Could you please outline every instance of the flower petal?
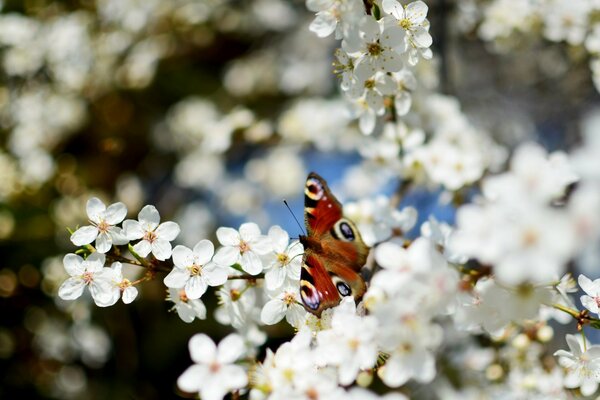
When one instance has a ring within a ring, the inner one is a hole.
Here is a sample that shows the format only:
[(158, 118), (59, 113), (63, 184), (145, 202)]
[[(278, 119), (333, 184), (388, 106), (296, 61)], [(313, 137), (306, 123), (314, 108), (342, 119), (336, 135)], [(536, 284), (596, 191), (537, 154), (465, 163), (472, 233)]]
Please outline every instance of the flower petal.
[(418, 0), (407, 5), (405, 10), (406, 14), (406, 18), (410, 20), (412, 24), (416, 24), (418, 25), (422, 23), (426, 18), (428, 11), (428, 6), (422, 1)]
[(104, 215), (106, 208), (105, 204), (101, 200), (96, 197), (91, 197), (88, 201), (86, 205), (86, 212), (90, 220), (96, 223), (99, 223)]
[(225, 364), (229, 364), (234, 362), (245, 352), (245, 348), (244, 341), (240, 335), (236, 334), (229, 334), (219, 343), (217, 353), (217, 359), (219, 363)]
[(190, 278), (185, 285), (185, 292), (188, 298), (193, 300), (201, 297), (205, 293), (207, 289), (207, 285), (202, 276), (198, 275), (190, 277)]
[(588, 278), (585, 275), (581, 274), (578, 278), (578, 283), (581, 288), (590, 296), (594, 296), (598, 295), (598, 291), (596, 289), (596, 285)]
[(284, 302), (278, 299), (272, 299), (265, 304), (261, 312), (261, 320), (264, 324), (268, 325), (272, 325), (277, 323), (282, 320), (285, 315), (287, 308), (284, 303)]
[(173, 241), (180, 233), (180, 227), (176, 222), (168, 221), (163, 223), (156, 229), (156, 233), (159, 238), (169, 241)]
[(83, 279), (76, 277), (72, 277), (63, 282), (58, 291), (59, 297), (64, 300), (74, 300), (78, 298), (82, 295), (85, 285)]
[(289, 234), (283, 229), (280, 226), (276, 225), (270, 228), (268, 233), (268, 237), (271, 241), (273, 250), (278, 253), (283, 253), (287, 247), (289, 242)]
[(123, 222), (123, 227), (125, 235), (129, 240), (134, 240), (142, 238), (144, 236), (145, 232), (140, 223), (136, 220), (128, 219)]
[(217, 237), (221, 245), (226, 246), (234, 246), (238, 245), (240, 240), (240, 236), (238, 232), (234, 229), (229, 227), (219, 227), (216, 232)]
[(411, 31), (412, 33), (413, 40), (418, 47), (423, 48), (427, 48), (431, 46), (433, 42), (432, 36), (425, 28), (421, 27), (416, 27)]
[(191, 366), (179, 377), (177, 381), (177, 385), (182, 391), (192, 393), (199, 392), (204, 382), (207, 380), (209, 375), (209, 366), (196, 364)]
[(286, 277), (287, 273), (285, 268), (282, 268), (276, 265), (268, 271), (265, 275), (265, 282), (267, 290), (273, 290), (278, 288), (282, 286)]
[(218, 249), (216, 253), (213, 258), (213, 261), (218, 264), (223, 266), (228, 267), (235, 263), (239, 261), (240, 257), (239, 249), (236, 247), (226, 246)]
[(142, 240), (133, 246), (134, 251), (140, 256), (146, 258), (151, 251), (152, 249), (151, 243), (147, 240)]
[(382, 3), (382, 8), (385, 13), (393, 15), (396, 19), (400, 20), (404, 18), (404, 9), (402, 5), (396, 0), (383, 0)]
[(138, 219), (144, 230), (150, 231), (154, 231), (160, 222), (160, 215), (157, 209), (152, 205), (146, 205), (141, 210), (138, 215)]
[(188, 270), (184, 269), (175, 268), (170, 271), (168, 275), (164, 278), (163, 282), (167, 287), (179, 289), (184, 287), (190, 277)]
[(257, 254), (251, 251), (243, 253), (241, 259), (241, 265), (243, 270), (252, 275), (256, 275), (262, 272), (263, 267), (262, 262)]
[(247, 242), (261, 235), (260, 229), (257, 224), (253, 223), (245, 223), (240, 226), (239, 232), (241, 239)]
[(207, 263), (209, 264), (204, 265), (203, 270), (203, 275), (207, 283), (211, 286), (218, 286), (224, 284), (227, 280), (228, 274), (226, 268), (212, 262)]
[(129, 286), (124, 290), (122, 295), (122, 299), (125, 304), (129, 304), (134, 301), (138, 294), (138, 289), (132, 286)]
[(194, 255), (191, 249), (190, 249), (182, 245), (178, 245), (173, 249), (172, 254), (173, 262), (176, 267), (184, 269), (194, 264)]
[(217, 354), (217, 347), (211, 338), (205, 334), (200, 333), (195, 335), (190, 339), (188, 347), (189, 347), (190, 355), (192, 360), (197, 363), (211, 363), (216, 360)]
[(332, 34), (335, 30), (337, 26), (337, 19), (332, 13), (324, 12), (319, 12), (309, 26), (309, 30), (315, 33), (318, 37), (323, 38), (328, 36)]
[(222, 381), (226, 382), (228, 390), (239, 389), (245, 387), (248, 383), (248, 376), (245, 370), (241, 366), (237, 365), (223, 365), (218, 374), (226, 379)]
[(113, 245), (124, 245), (129, 243), (129, 240), (125, 234), (125, 233), (122, 228), (114, 226), (109, 229), (109, 234), (111, 237)]
[(194, 254), (198, 263), (202, 265), (207, 264), (211, 259), (214, 254), (214, 244), (209, 240), (205, 239), (200, 241), (194, 246), (193, 251)]
[(123, 221), (127, 214), (127, 209), (124, 203), (120, 202), (111, 205), (106, 209), (105, 216), (105, 221), (111, 225), (115, 225)]
[(163, 261), (171, 257), (172, 253), (172, 246), (170, 242), (159, 238), (152, 242), (151, 249), (152, 247), (152, 252), (156, 259)]
[(96, 239), (96, 248), (97, 252), (101, 253), (105, 253), (109, 251), (112, 246), (112, 238), (106, 233), (100, 233)]
[(260, 255), (265, 255), (273, 250), (271, 241), (268, 236), (264, 236), (260, 235), (260, 236), (256, 237), (250, 242), (251, 244), (252, 251)]
[(75, 254), (67, 254), (63, 259), (63, 264), (66, 271), (69, 275), (74, 276), (78, 276), (84, 273), (83, 261), (82, 257)]
[(81, 246), (90, 243), (94, 241), (98, 235), (98, 228), (94, 226), (83, 226), (77, 230), (72, 234), (70, 238), (71, 242), (77, 246)]

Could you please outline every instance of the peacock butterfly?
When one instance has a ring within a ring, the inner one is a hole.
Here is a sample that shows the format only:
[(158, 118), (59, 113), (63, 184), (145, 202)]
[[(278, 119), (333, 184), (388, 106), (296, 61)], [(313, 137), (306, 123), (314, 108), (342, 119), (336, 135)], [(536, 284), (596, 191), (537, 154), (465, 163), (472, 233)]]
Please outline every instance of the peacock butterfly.
[(300, 235), (299, 239), (305, 250), (302, 266), (300, 281), (300, 293), (302, 301), (306, 310), (320, 317), (323, 310), (335, 306), (340, 302), (342, 297), (352, 296), (358, 301), (366, 291), (366, 283), (359, 273), (366, 262), (369, 252), (369, 248), (363, 241), (354, 223), (343, 216), (342, 206), (329, 189), (324, 179), (312, 171), (307, 178), (305, 186), (305, 223), (307, 231), (307, 236)]

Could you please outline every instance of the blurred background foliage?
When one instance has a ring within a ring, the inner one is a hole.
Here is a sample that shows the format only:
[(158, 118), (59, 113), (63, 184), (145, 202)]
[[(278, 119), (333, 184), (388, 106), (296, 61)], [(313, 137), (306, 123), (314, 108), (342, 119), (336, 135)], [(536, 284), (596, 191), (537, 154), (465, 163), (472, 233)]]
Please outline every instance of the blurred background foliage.
[[(0, 1), (0, 210), (0, 306), (3, 311), (0, 330), (1, 398), (174, 398), (176, 380), (189, 361), (186, 345), (190, 335), (201, 330), (218, 339), (228, 332), (211, 318), (186, 324), (170, 311), (161, 279), (142, 286), (140, 298), (131, 305), (100, 309), (82, 301), (69, 304), (54, 297), (63, 277), (62, 254), (73, 250), (67, 230), (85, 222), (85, 203), (91, 195), (126, 203), (133, 218), (144, 204), (155, 204), (164, 220), (175, 220), (183, 227), (179, 242), (189, 245), (203, 238), (212, 238), (215, 227), (253, 220), (265, 225), (278, 223), (295, 233), (295, 223), (279, 201), (288, 197), (297, 216), (302, 214), (300, 193), (307, 172), (314, 169), (329, 179), (341, 197), (353, 197), (352, 182), (344, 173), (360, 161), (353, 143), (360, 136), (350, 118), (343, 115), (331, 65), (335, 41), (318, 38), (307, 29), (312, 17), (302, 1), (270, 0), (89, 0), (81, 1)], [(428, 1), (435, 58), (421, 69), (439, 91), (456, 96), (475, 124), (509, 147), (530, 137), (552, 149), (569, 147), (577, 143), (580, 118), (597, 105), (597, 94), (590, 79), (587, 54), (575, 48), (524, 37), (511, 41), (508, 47), (482, 42), (475, 33), (477, 20), (469, 21), (460, 1)], [(437, 205), (438, 192), (423, 192), (404, 201), (449, 220), (453, 211)], [(283, 325), (268, 327), (271, 347), (291, 334)], [(209, 310), (215, 308), (214, 296), (206, 296)]]

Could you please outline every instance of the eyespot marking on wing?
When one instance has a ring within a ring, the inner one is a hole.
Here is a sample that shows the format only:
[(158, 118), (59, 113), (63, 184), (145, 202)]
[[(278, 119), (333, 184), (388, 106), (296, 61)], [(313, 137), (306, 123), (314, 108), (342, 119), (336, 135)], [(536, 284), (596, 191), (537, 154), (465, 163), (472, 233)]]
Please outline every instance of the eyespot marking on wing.
[(308, 307), (313, 310), (318, 310), (320, 303), (319, 299), (318, 294), (313, 285), (307, 281), (303, 280), (301, 282), (300, 293), (303, 303)]
[(305, 200), (311, 200), (315, 202), (321, 200), (324, 195), (324, 189), (320, 181), (314, 178), (309, 178), (306, 183), (305, 192)]
[(356, 238), (356, 229), (352, 223), (348, 219), (342, 218), (335, 224), (331, 230), (331, 233), (336, 239), (348, 242), (353, 242)]

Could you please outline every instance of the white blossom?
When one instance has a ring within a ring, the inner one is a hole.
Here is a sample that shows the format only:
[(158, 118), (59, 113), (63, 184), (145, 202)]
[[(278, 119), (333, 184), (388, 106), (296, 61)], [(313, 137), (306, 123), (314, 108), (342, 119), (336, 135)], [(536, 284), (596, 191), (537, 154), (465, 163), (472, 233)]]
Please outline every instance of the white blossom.
[(272, 252), (267, 255), (268, 263), (265, 267), (265, 284), (267, 289), (272, 290), (279, 288), (283, 285), (286, 279), (296, 283), (299, 286), (300, 273), (302, 261), (302, 255), (304, 251), (302, 244), (297, 241), (289, 242), (289, 234), (279, 226), (274, 226), (269, 229), (268, 237), (272, 245)]
[(600, 310), (600, 278), (593, 281), (583, 275), (579, 275), (578, 280), (579, 286), (583, 289), (586, 294), (580, 297), (580, 299), (583, 306), (592, 312), (598, 314)]
[(85, 259), (75, 254), (68, 254), (64, 257), (63, 262), (65, 269), (70, 276), (60, 287), (58, 291), (58, 296), (65, 300), (74, 300), (80, 297), (83, 293), (85, 287), (88, 287), (94, 301), (98, 306), (103, 307), (114, 305), (120, 296), (119, 290), (114, 291), (114, 271), (109, 268), (104, 268), (105, 258), (104, 254), (98, 252), (94, 252)]
[(192, 393), (197, 393), (205, 400), (220, 400), (230, 391), (243, 388), (248, 382), (246, 371), (240, 366), (233, 363), (242, 356), (245, 351), (243, 339), (238, 334), (231, 334), (223, 339), (217, 347), (211, 338), (204, 334), (196, 334), (190, 339), (189, 346), (190, 355), (194, 364), (187, 369), (177, 380), (177, 385), (181, 390)]
[(554, 354), (558, 359), (560, 365), (568, 371), (564, 381), (565, 388), (580, 388), (581, 392), (584, 396), (589, 396), (597, 391), (600, 380), (600, 346), (592, 345), (586, 347), (581, 339), (575, 335), (567, 334), (566, 339), (570, 351), (562, 350), (557, 350)]
[(174, 303), (173, 309), (176, 311), (181, 320), (187, 323), (191, 323), (195, 319), (206, 319), (206, 308), (201, 299), (189, 299), (186, 294), (184, 289), (179, 289), (169, 288), (167, 299)]
[(90, 243), (96, 240), (95, 246), (97, 251), (101, 253), (105, 253), (110, 249), (113, 244), (120, 245), (129, 243), (121, 228), (115, 226), (119, 223), (122, 222), (127, 213), (126, 206), (120, 202), (111, 205), (107, 208), (101, 200), (95, 197), (91, 197), (87, 202), (86, 209), (89, 220), (93, 225), (81, 227), (71, 235), (71, 241), (77, 246), (82, 246)]
[(267, 325), (271, 325), (280, 321), (285, 317), (288, 323), (294, 327), (299, 328), (304, 319), (306, 312), (301, 303), (299, 288), (299, 283), (295, 286), (290, 286), (284, 287), (275, 291), (270, 295), (271, 299), (266, 302), (261, 312), (261, 321)]
[(146, 257), (151, 252), (159, 260), (165, 260), (171, 257), (172, 250), (171, 241), (175, 240), (180, 231), (178, 224), (170, 221), (160, 223), (160, 216), (158, 211), (153, 205), (145, 205), (138, 215), (138, 221), (132, 220), (127, 220), (123, 222), (124, 232), (128, 240), (143, 239), (133, 246), (134, 251), (142, 257)]
[(193, 300), (201, 297), (206, 291), (209, 286), (217, 286), (221, 285), (227, 281), (227, 272), (226, 267), (219, 265), (212, 261), (214, 250), (214, 245), (207, 239), (199, 241), (192, 250), (182, 245), (177, 245), (173, 251), (173, 257), (174, 269), (163, 279), (166, 287), (178, 289), (183, 288), (188, 298)]
[(244, 223), (239, 227), (239, 232), (232, 228), (224, 227), (217, 228), (217, 238), (223, 247), (219, 248), (214, 256), (214, 260), (218, 265), (229, 266), (238, 263), (244, 271), (250, 274), (256, 275), (263, 271), (263, 264), (260, 256), (268, 253), (271, 249), (271, 245), (267, 237), (262, 235), (258, 226), (253, 223)]

